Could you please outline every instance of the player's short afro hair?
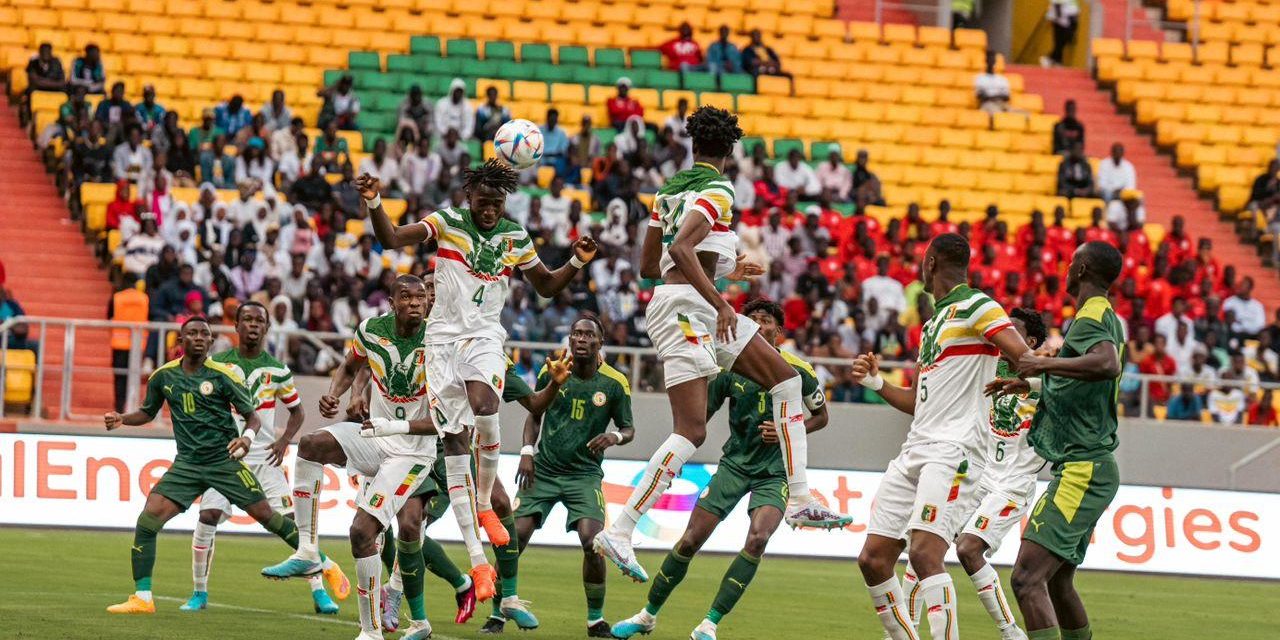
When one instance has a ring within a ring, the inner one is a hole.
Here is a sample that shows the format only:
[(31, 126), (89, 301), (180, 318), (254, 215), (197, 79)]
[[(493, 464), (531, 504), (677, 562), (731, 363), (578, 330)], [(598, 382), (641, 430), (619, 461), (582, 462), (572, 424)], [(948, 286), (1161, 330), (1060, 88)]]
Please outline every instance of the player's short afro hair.
[(587, 321), (593, 324), (597, 329), (602, 340), (606, 335), (606, 331), (603, 322), (597, 314), (589, 311), (582, 311), (577, 317), (572, 324), (577, 324), (578, 322)]
[(742, 315), (749, 317), (757, 313), (762, 312), (767, 314), (774, 318), (775, 322), (781, 327), (784, 323), (784, 316), (782, 307), (776, 302), (766, 298), (755, 298), (746, 303), (742, 311)]
[(478, 189), (487, 188), (495, 190), (503, 194), (509, 194), (515, 192), (519, 185), (519, 177), (517, 172), (512, 168), (496, 159), (490, 159), (478, 168), (469, 168), (463, 171), (463, 189), (470, 194), (476, 193)]
[(701, 106), (687, 118), (687, 131), (692, 140), (694, 154), (719, 158), (730, 156), (735, 143), (743, 136), (743, 131), (739, 126), (737, 116), (726, 110), (710, 106)]
[(239, 322), (246, 308), (257, 308), (261, 309), (265, 317), (270, 321), (270, 315), (265, 305), (255, 300), (249, 300), (239, 305), (236, 310), (235, 317), (236, 322)]
[(1012, 319), (1021, 321), (1024, 325), (1027, 334), (1027, 338), (1036, 341), (1032, 348), (1042, 346), (1047, 338), (1047, 329), (1043, 321), (1042, 315), (1033, 309), (1024, 307), (1022, 308), (1016, 308), (1009, 314)]
[(935, 258), (943, 265), (952, 267), (963, 271), (967, 273), (970, 260), (970, 247), (968, 241), (961, 235), (954, 233), (944, 233), (934, 238), (930, 245), (934, 253)]
[(1105, 242), (1099, 241), (1092, 241), (1083, 245), (1080, 250), (1080, 255), (1087, 269), (1087, 277), (1096, 284), (1104, 288), (1109, 288), (1120, 275), (1123, 265), (1123, 257), (1117, 248)]
[(412, 274), (405, 273), (398, 275), (392, 283), (391, 288), (393, 293), (404, 287), (408, 286), (421, 285), (425, 286), (425, 284), (421, 278)]

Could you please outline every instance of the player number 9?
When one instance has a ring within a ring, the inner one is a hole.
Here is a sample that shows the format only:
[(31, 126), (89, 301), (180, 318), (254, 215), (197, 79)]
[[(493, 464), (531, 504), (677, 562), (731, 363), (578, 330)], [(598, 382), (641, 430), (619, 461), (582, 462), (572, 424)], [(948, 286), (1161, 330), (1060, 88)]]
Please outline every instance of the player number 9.
[(405, 419), (406, 413), (404, 407), (396, 406), (394, 413), (396, 418), (401, 420)]

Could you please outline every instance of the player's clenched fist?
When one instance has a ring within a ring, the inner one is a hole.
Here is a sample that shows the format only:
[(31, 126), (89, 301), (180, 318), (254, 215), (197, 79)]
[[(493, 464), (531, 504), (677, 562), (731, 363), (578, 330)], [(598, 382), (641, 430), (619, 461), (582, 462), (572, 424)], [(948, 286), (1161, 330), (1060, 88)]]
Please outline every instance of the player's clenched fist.
[(573, 247), (574, 253), (578, 260), (584, 263), (591, 261), (595, 256), (598, 250), (598, 246), (592, 237), (584, 235), (574, 242)]
[(111, 431), (123, 425), (123, 419), (120, 413), (112, 411), (104, 414), (104, 421), (106, 430)]
[(340, 399), (335, 396), (326, 394), (322, 396), (319, 401), (319, 409), (322, 416), (326, 418), (333, 418), (337, 415), (340, 405)]
[(377, 177), (367, 173), (363, 173), (355, 178), (354, 184), (361, 196), (366, 200), (371, 200), (380, 195), (381, 189), (380, 181)]
[(861, 383), (863, 379), (869, 378), (873, 378), (879, 374), (878, 364), (879, 362), (879, 357), (873, 353), (869, 353), (857, 355), (853, 361), (851, 369), (854, 382)]

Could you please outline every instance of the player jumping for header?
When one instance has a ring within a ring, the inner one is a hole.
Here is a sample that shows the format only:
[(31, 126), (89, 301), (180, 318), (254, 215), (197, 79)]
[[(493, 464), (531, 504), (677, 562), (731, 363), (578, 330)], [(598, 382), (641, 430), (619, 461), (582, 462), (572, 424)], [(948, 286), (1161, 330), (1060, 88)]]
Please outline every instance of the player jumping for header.
[[(173, 463), (148, 495), (143, 511), (138, 517), (131, 552), (135, 593), (122, 603), (107, 607), (108, 613), (145, 614), (155, 613), (151, 581), (155, 562), (157, 534), (166, 522), (183, 512), (206, 491), (213, 488), (295, 549), (299, 538), (295, 522), (274, 510), (252, 470), (242, 462), (261, 428), (255, 405), (237, 372), (207, 357), (213, 336), (207, 320), (195, 316), (182, 324), (179, 337), (184, 355), (157, 368), (148, 379), (145, 401), (137, 411), (122, 415), (116, 411), (103, 414), (107, 431), (123, 426), (140, 426), (154, 419), (164, 403), (169, 403), (177, 454)], [(243, 432), (237, 427), (232, 408), (245, 418)]]
[[(518, 189), (518, 173), (493, 159), (479, 168), (464, 170), (463, 184), (469, 208), (453, 207), (436, 211), (419, 222), (395, 227), (380, 203), (378, 178), (364, 174), (355, 182), (365, 200), (379, 243), (394, 250), (434, 239), (437, 244), (435, 277), (438, 297), (427, 323), (427, 371), (431, 383), (428, 394), (435, 423), (444, 439), (448, 492), (473, 567), (488, 566), (477, 528), (483, 526), (491, 543), (507, 545), (510, 537), (490, 502), (499, 459), (500, 437), (498, 412), (507, 362), (504, 346), (506, 334), (499, 317), (508, 297), (512, 269), (519, 268), (536, 292), (543, 297), (556, 297), (597, 253), (596, 242), (586, 235), (574, 242), (572, 260), (553, 272), (542, 263), (526, 230), (503, 215), (506, 196)], [(467, 432), (474, 426), (477, 470), (474, 487), (471, 469), (471, 444)]]
[[(786, 504), (788, 487), (780, 451), (777, 446), (778, 433), (773, 422), (772, 399), (761, 386), (739, 375), (724, 371), (709, 387), (708, 413), (714, 413), (728, 399), (730, 433), (715, 474), (692, 512), (685, 532), (665, 560), (649, 591), (648, 603), (639, 613), (613, 626), (613, 637), (624, 638), (652, 632), (656, 625), (659, 610), (685, 576), (693, 557), (744, 496), (750, 495), (748, 506), (750, 526), (743, 549), (730, 565), (707, 615), (691, 634), (692, 640), (715, 640), (718, 623), (732, 610), (754, 577), (768, 541), (781, 522)], [(824, 393), (810, 364), (782, 351), (783, 358), (801, 375), (804, 404), (810, 415), (805, 422), (807, 432), (811, 433), (826, 426), (828, 419)], [(783, 309), (775, 302), (758, 299), (746, 304), (744, 314), (759, 325), (759, 333), (769, 344), (777, 344), (783, 325)]]
[(708, 385), (724, 368), (769, 390), (790, 494), (784, 518), (789, 525), (834, 528), (850, 523), (849, 517), (832, 511), (811, 497), (806, 478), (807, 452), (801, 377), (768, 341), (757, 337), (757, 323), (737, 313), (715, 288), (716, 278), (742, 279), (763, 274), (762, 268), (739, 258), (738, 237), (732, 230), (733, 185), (721, 173), (736, 141), (743, 135), (735, 116), (719, 108), (703, 106), (688, 118), (688, 128), (696, 165), (673, 176), (656, 196), (643, 246), (641, 276), (665, 280), (657, 287), (647, 310), (648, 332), (663, 364), (665, 383), (673, 417), (673, 432), (653, 454), (640, 481), (615, 522), (595, 538), (594, 547), (636, 582), (649, 579), (633, 553), (632, 535), (640, 519), (655, 504), (706, 437)]

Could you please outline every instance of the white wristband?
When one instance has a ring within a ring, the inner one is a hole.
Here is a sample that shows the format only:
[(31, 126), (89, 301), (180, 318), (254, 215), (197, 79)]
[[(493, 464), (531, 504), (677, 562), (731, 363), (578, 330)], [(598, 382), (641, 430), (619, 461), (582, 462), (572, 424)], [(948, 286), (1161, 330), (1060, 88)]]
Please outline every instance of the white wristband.
[(380, 194), (375, 194), (374, 198), (370, 200), (365, 200), (365, 204), (367, 209), (371, 211), (375, 210), (382, 205)]
[(577, 269), (582, 269), (587, 263), (578, 258), (576, 254), (571, 257), (569, 262), (571, 266)]
[(245, 437), (252, 441), (256, 440), (257, 431), (250, 429), (246, 429), (241, 432), (241, 437)]
[(1032, 393), (1033, 392), (1040, 392), (1042, 388), (1042, 379), (1038, 377), (1034, 378), (1027, 378), (1026, 381)]
[(860, 382), (860, 385), (873, 391), (880, 391), (885, 383), (883, 378), (878, 373), (877, 375), (864, 377)]
[(536, 453), (536, 449), (534, 445), (524, 445), (520, 451), (520, 456), (534, 456)]
[(610, 432), (616, 439), (616, 444), (622, 444), (624, 438), (622, 433), (618, 431)]

